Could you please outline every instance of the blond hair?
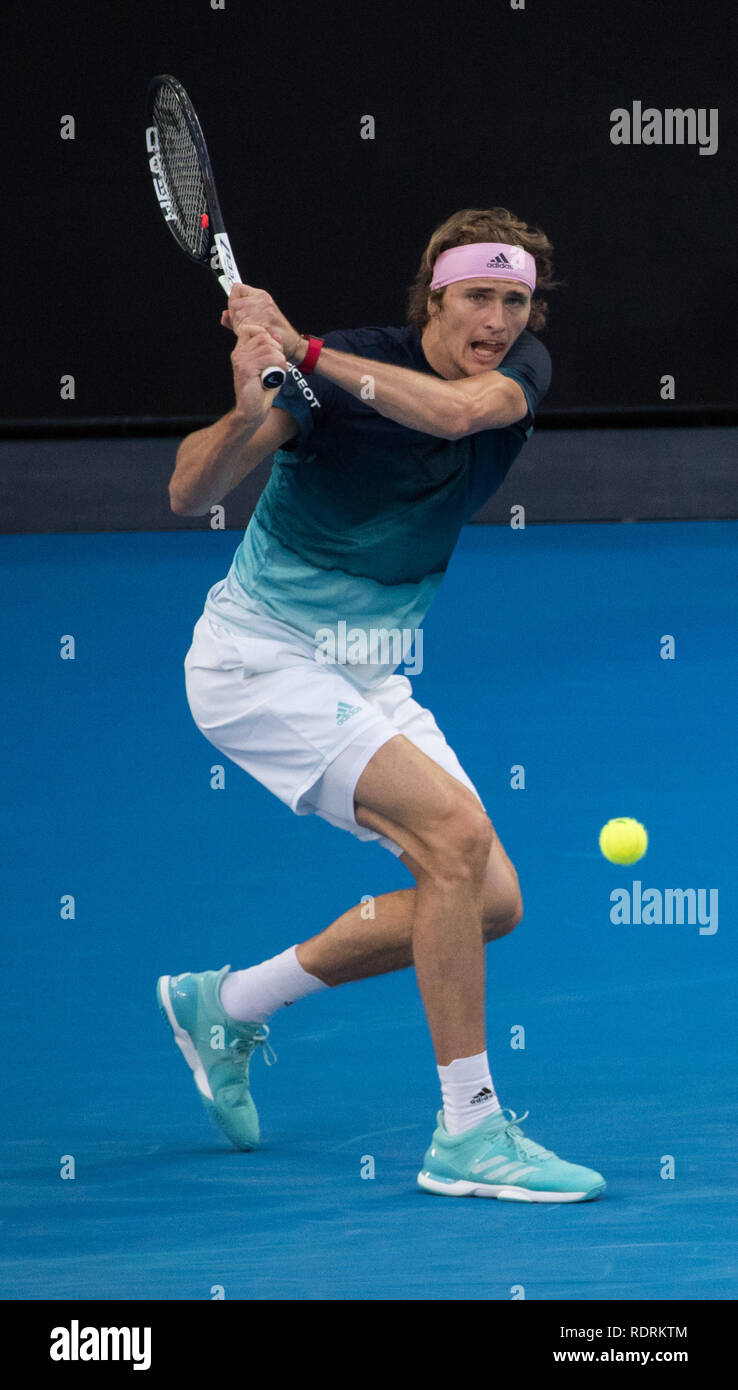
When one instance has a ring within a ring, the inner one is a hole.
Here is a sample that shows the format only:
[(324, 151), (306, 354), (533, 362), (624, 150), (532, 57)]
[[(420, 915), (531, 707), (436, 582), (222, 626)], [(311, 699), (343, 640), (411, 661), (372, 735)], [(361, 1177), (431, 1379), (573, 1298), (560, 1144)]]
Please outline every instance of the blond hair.
[(541, 289), (548, 290), (555, 289), (563, 283), (552, 278), (552, 243), (540, 229), (530, 227), (505, 208), (497, 207), (490, 209), (466, 209), (455, 213), (435, 229), (422, 255), (418, 271), (408, 296), (408, 322), (422, 330), (428, 322), (428, 296), (433, 303), (441, 303), (445, 289), (430, 290), (435, 262), (444, 251), (462, 245), (483, 242), (499, 242), (522, 247), (534, 257), (536, 265), (536, 284), (528, 326), (533, 332), (545, 328), (548, 314), (547, 300), (538, 297)]

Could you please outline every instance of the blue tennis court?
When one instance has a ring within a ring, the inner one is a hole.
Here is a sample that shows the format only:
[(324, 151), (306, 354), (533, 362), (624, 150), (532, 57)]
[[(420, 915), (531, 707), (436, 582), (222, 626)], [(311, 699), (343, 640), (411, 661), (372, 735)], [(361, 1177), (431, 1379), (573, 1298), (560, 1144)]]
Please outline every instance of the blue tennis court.
[[(403, 866), (382, 848), (361, 844), (313, 817), (298, 818), (231, 764), (222, 789), (211, 788), (211, 767), (224, 761), (197, 731), (186, 704), (182, 665), (207, 588), (227, 571), (237, 539), (233, 532), (2, 535), (6, 580), (4, 615), (5, 919), (6, 924), (3, 1297), (23, 1299), (491, 1300), (728, 1299), (736, 1297), (734, 1120), (736, 1023), (735, 642), (736, 523), (688, 522), (466, 527), (424, 631), (424, 671), (413, 683), (470, 774), (520, 875), (526, 915), (515, 933), (487, 948), (489, 1057), (501, 1104), (528, 1115), (524, 1131), (568, 1159), (598, 1168), (609, 1182), (602, 1200), (571, 1206), (435, 1199), (414, 1184), (440, 1103), (435, 1062), (412, 970), (340, 988), (278, 1013), (271, 1032), (278, 1065), (251, 1064), (265, 1142), (257, 1153), (236, 1153), (207, 1117), (153, 998), (159, 973), (249, 965), (313, 934), (362, 897), (413, 885)], [(712, 911), (709, 920), (613, 923), (610, 896), (680, 889)], [(625, 870), (606, 862), (596, 846), (600, 825), (619, 814), (641, 819), (651, 834), (647, 858)], [(512, 767), (524, 767), (525, 789), (511, 788)], [(661, 658), (663, 638), (673, 637), (674, 659)]]

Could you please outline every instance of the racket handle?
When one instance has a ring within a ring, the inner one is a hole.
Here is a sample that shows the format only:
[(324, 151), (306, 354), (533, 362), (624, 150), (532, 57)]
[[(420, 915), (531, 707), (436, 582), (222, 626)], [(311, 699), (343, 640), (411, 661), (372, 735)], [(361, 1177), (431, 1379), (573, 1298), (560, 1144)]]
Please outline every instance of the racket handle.
[[(224, 232), (215, 234), (214, 241), (218, 249), (220, 262), (223, 273), (217, 277), (226, 295), (230, 295), (230, 291), (235, 283), (242, 283), (227, 234)], [(281, 387), (286, 379), (286, 372), (282, 367), (275, 366), (263, 369), (260, 375), (261, 383), (264, 390), (273, 390)]]
[(263, 369), (260, 377), (262, 386), (264, 390), (270, 390), (280, 388), (283, 384), (286, 378), (286, 373), (284, 369), (277, 366)]

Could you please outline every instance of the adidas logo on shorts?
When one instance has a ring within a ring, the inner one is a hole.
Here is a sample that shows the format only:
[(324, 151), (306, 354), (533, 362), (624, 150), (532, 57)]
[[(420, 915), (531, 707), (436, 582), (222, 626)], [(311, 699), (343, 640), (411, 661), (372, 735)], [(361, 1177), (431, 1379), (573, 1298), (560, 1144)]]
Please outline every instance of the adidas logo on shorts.
[(341, 725), (356, 713), (360, 712), (361, 707), (352, 706), (344, 702), (338, 702), (337, 708), (336, 719), (337, 724)]

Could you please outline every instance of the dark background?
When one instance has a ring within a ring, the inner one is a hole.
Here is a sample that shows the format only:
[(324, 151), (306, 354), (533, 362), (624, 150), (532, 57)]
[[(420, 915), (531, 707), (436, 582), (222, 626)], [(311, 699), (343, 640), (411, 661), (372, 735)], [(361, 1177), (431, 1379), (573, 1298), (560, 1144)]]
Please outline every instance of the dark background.
[[(213, 277), (179, 253), (156, 207), (145, 158), (143, 107), (148, 80), (155, 72), (172, 71), (187, 87), (203, 122), (233, 248), (245, 278), (268, 288), (296, 326), (315, 332), (352, 325), (403, 322), (406, 292), (431, 229), (458, 207), (504, 205), (547, 232), (556, 247), (555, 269), (568, 285), (550, 297), (550, 328), (542, 335), (553, 356), (553, 382), (542, 423), (555, 411), (660, 411), (677, 421), (686, 407), (721, 415), (736, 400), (734, 123), (735, 23), (728, 0), (617, 0), (529, 0), (524, 11), (512, 11), (507, 0), (458, 0), (412, 6), (228, 0), (224, 11), (210, 9), (209, 0), (130, 0), (110, 6), (61, 3), (17, 6), (4, 22), (6, 61), (6, 211), (2, 421), (8, 433), (20, 422), (137, 421), (220, 415), (231, 406), (230, 336), (217, 322), (225, 300)], [(700, 156), (699, 146), (612, 146), (609, 111), (635, 100), (657, 107), (719, 108), (719, 152)], [(665, 372), (676, 376), (676, 404), (661, 404), (658, 383)], [(59, 400), (59, 377), (76, 376), (76, 401)], [(76, 117), (76, 140), (60, 140), (59, 121), (66, 113)], [(375, 116), (376, 140), (360, 139), (360, 118)]]

